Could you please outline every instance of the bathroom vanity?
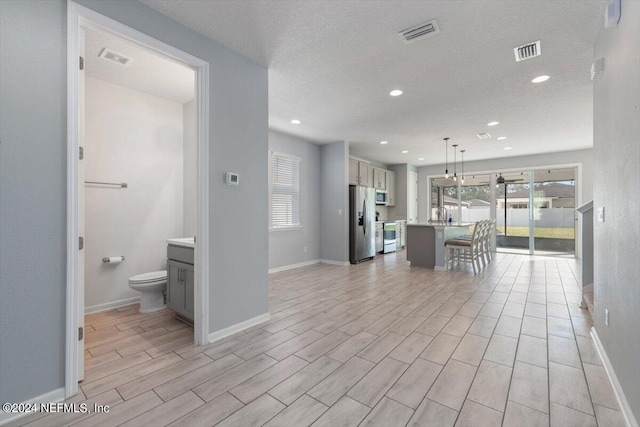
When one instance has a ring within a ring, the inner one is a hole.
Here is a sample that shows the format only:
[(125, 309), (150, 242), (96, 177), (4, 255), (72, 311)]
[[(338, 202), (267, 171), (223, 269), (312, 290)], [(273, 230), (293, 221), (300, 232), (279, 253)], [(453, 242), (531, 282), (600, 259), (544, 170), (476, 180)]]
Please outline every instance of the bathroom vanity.
[(171, 309), (175, 311), (178, 316), (192, 323), (194, 318), (194, 283), (195, 279), (194, 272), (194, 238), (167, 239), (167, 306)]

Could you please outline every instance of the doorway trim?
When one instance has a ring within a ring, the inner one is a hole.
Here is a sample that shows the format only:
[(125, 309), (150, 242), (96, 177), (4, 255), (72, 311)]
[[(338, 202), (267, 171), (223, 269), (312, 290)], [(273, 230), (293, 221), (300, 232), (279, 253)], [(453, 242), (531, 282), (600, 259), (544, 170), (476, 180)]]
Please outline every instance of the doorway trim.
[(78, 255), (79, 247), (78, 215), (79, 201), (78, 196), (79, 110), (78, 91), (79, 73), (79, 30), (81, 25), (95, 28), (127, 39), (143, 48), (170, 58), (194, 69), (196, 75), (197, 117), (197, 238), (195, 244), (195, 271), (194, 338), (197, 345), (208, 343), (209, 327), (209, 285), (210, 281), (209, 256), (210, 241), (209, 226), (210, 195), (209, 188), (210, 165), (209, 148), (209, 63), (83, 6), (69, 0), (67, 7), (67, 249), (65, 344), (65, 397), (68, 398), (78, 393), (78, 333), (79, 317), (85, 315), (78, 310), (79, 300)]

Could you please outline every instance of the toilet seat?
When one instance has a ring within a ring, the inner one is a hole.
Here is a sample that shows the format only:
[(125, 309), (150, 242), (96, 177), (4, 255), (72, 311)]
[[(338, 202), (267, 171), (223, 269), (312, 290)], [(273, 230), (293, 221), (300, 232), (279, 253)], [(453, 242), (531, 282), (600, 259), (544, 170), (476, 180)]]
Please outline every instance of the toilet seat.
[(147, 273), (140, 274), (129, 278), (129, 283), (136, 284), (140, 284), (151, 283), (159, 281), (166, 280), (167, 278), (167, 273), (165, 269), (160, 271), (156, 271)]

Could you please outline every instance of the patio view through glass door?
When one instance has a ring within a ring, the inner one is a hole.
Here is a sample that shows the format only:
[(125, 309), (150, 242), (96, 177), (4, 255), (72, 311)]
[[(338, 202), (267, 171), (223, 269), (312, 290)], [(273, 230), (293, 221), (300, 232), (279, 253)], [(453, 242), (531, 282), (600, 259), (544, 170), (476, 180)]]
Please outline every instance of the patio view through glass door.
[(576, 171), (575, 167), (564, 168), (487, 173), (465, 176), (464, 182), (442, 177), (433, 177), (430, 181), (430, 220), (445, 220), (451, 217), (453, 222), (472, 223), (486, 219), (496, 219), (496, 227), (494, 239), (496, 251), (535, 254), (560, 255), (575, 255), (575, 241)]
[(533, 204), (534, 252), (537, 253), (558, 255), (575, 253), (575, 209), (576, 205), (575, 168), (539, 170), (534, 171)]
[(496, 192), (496, 249), (505, 249), (509, 252), (530, 253), (530, 214), (529, 210), (530, 202), (530, 172), (516, 172), (497, 174), (505, 180), (500, 183), (496, 182), (495, 186)]

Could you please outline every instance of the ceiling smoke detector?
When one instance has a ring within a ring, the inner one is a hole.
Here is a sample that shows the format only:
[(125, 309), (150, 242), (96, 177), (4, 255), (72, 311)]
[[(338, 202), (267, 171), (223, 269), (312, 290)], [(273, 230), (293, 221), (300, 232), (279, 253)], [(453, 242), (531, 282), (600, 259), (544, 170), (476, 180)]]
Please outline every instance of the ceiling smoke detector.
[(541, 55), (541, 51), (540, 40), (530, 43), (514, 48), (514, 52), (517, 63), (518, 62), (536, 57)]
[(491, 135), (490, 134), (485, 132), (486, 133), (478, 133), (477, 136), (480, 139), (490, 139), (491, 137)]
[(108, 61), (113, 62), (122, 66), (127, 66), (132, 62), (132, 58), (126, 56), (115, 52), (107, 48), (103, 48), (98, 56)]
[(399, 33), (403, 38), (406, 43), (410, 43), (423, 38), (436, 34), (440, 32), (439, 28), (435, 20), (433, 20), (426, 23), (421, 24), (405, 30)]

